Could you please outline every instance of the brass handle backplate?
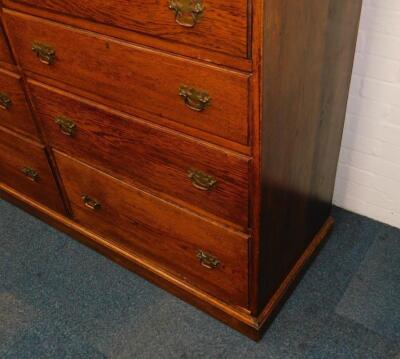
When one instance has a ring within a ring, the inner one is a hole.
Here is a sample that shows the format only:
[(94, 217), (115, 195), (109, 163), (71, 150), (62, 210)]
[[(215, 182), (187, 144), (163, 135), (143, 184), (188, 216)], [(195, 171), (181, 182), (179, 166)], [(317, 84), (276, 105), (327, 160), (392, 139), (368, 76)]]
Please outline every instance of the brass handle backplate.
[(199, 20), (202, 16), (204, 12), (204, 6), (201, 0), (169, 0), (169, 7), (175, 14), (175, 19), (178, 24), (185, 27), (194, 27)]
[(179, 94), (184, 100), (186, 106), (195, 111), (200, 112), (204, 110), (210, 105), (211, 99), (210, 95), (207, 93), (198, 89), (184, 85), (181, 85), (179, 89)]
[(55, 123), (59, 126), (61, 133), (67, 136), (72, 136), (74, 135), (76, 130), (76, 126), (72, 119), (69, 118), (64, 116), (59, 116), (54, 119)]
[(91, 198), (87, 195), (83, 195), (82, 198), (82, 200), (85, 206), (86, 207), (92, 210), (97, 210), (101, 209), (101, 204), (95, 200)]
[(10, 98), (5, 94), (4, 93), (0, 93), (0, 109), (5, 110), (9, 110), (12, 104), (12, 102)]
[(56, 56), (55, 50), (51, 47), (51, 46), (36, 42), (32, 44), (32, 50), (37, 56), (41, 62), (47, 65), (51, 65), (55, 62)]
[(220, 261), (215, 257), (210, 254), (205, 252), (201, 250), (198, 250), (197, 253), (197, 257), (200, 261), (201, 265), (209, 269), (214, 269), (218, 267), (220, 263)]
[(38, 182), (39, 178), (39, 175), (37, 171), (29, 167), (25, 167), (21, 169), (21, 172), (30, 180), (34, 182)]
[(188, 169), (188, 176), (191, 180), (192, 181), (192, 185), (196, 188), (205, 191), (209, 191), (213, 190), (216, 186), (218, 182), (217, 181), (213, 176), (205, 173), (201, 171), (192, 169)]

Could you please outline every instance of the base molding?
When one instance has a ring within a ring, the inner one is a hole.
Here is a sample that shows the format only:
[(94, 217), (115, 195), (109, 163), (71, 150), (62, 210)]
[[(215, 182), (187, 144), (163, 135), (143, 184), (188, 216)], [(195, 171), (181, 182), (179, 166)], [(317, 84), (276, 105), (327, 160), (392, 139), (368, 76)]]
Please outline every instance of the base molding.
[(313, 239), (284, 280), (275, 293), (268, 302), (257, 318), (258, 329), (257, 333), (258, 337), (256, 340), (259, 340), (278, 311), (295, 287), (319, 250), (332, 229), (334, 224), (333, 216), (328, 218)]
[(127, 269), (132, 271), (172, 294), (189, 303), (254, 340), (259, 341), (263, 334), (283, 303), (295, 286), (305, 268), (310, 262), (329, 233), (334, 223), (333, 218), (329, 217), (323, 226), (314, 238), (275, 293), (258, 316), (254, 316), (248, 311), (242, 308), (231, 306), (190, 285), (160, 268), (150, 261), (126, 251), (116, 246), (64, 216), (47, 208), (5, 185), (0, 184), (0, 198), (15, 205), (52, 226), (76, 239), (83, 244), (93, 249)]

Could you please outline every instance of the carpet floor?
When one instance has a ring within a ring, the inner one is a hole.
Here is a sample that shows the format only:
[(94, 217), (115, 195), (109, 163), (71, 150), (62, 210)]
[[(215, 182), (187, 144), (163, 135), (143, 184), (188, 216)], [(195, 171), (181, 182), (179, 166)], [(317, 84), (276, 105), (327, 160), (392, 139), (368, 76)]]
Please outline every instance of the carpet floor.
[(5, 202), (0, 200), (0, 359), (70, 358), (77, 359), (118, 358), (181, 359), (290, 358), (400, 359), (400, 230), (382, 224), (337, 208), (333, 209), (336, 225), (326, 244), (261, 341), (257, 344), (178, 299), (115, 264), (63, 234)]

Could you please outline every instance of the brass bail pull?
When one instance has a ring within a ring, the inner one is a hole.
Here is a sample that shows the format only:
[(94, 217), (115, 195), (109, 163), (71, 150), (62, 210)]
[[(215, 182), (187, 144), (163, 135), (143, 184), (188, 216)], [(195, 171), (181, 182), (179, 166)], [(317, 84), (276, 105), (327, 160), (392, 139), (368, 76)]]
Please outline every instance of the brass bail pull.
[(200, 112), (205, 110), (210, 104), (211, 100), (211, 96), (207, 92), (185, 85), (181, 85), (179, 89), (179, 94), (184, 100), (185, 105), (189, 108), (195, 111)]
[(204, 6), (201, 0), (169, 0), (169, 7), (175, 14), (175, 19), (178, 24), (185, 27), (194, 27), (202, 17), (204, 13)]
[(34, 52), (41, 62), (47, 65), (51, 65), (55, 62), (56, 56), (55, 50), (50, 46), (42, 43), (35, 42), (32, 46), (32, 51)]
[(67, 136), (72, 136), (74, 135), (76, 130), (76, 126), (72, 119), (69, 118), (64, 116), (59, 116), (54, 119), (55, 123), (59, 126), (61, 133)]
[(95, 200), (91, 198), (87, 195), (83, 195), (82, 198), (82, 200), (85, 206), (86, 207), (92, 210), (97, 210), (101, 209), (101, 204)]
[(217, 180), (211, 175), (205, 173), (201, 171), (192, 169), (188, 169), (188, 176), (191, 180), (192, 181), (192, 185), (196, 188), (203, 191), (210, 191), (214, 189), (217, 185)]
[(21, 171), (30, 181), (34, 182), (38, 182), (39, 180), (39, 175), (37, 171), (29, 167), (25, 167), (21, 169)]
[(208, 269), (213, 269), (217, 268), (220, 264), (220, 261), (215, 257), (208, 253), (201, 250), (198, 250), (197, 253), (197, 257), (200, 261), (201, 265), (207, 268)]
[(5, 94), (4, 93), (0, 93), (0, 109), (5, 110), (9, 110), (12, 104), (12, 102), (10, 98)]

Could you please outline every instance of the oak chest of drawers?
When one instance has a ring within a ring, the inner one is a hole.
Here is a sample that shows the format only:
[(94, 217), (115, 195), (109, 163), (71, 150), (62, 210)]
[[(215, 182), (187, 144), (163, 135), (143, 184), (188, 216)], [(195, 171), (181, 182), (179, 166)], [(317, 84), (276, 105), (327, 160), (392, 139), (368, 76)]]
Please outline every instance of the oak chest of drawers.
[(122, 265), (136, 272), (254, 339), (258, 339), (332, 226), (330, 211), (356, 40), (361, 1), (331, 0), (235, 0), (228, 2), (213, 0), (118, 1), (82, 0), (3, 0), (0, 42), (0, 193), (3, 198), (20, 206)]

